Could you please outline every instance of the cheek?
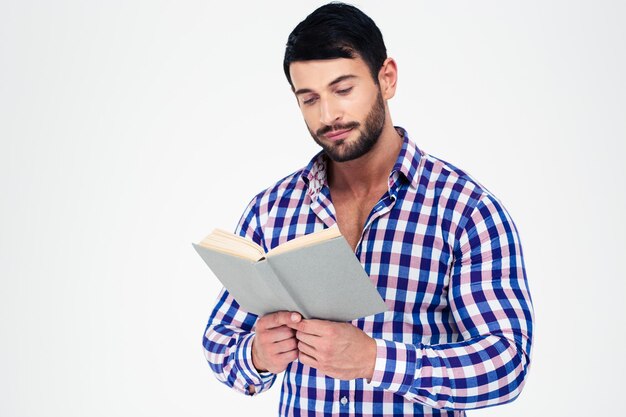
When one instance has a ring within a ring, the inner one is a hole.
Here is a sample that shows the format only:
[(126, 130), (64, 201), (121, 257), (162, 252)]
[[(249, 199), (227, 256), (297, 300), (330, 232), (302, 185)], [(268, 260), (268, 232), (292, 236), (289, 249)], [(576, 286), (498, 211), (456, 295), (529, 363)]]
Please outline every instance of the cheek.
[(319, 119), (316, 119), (312, 114), (312, 112), (302, 111), (302, 115), (305, 122), (305, 123), (309, 129), (310, 130), (314, 132), (320, 127)]
[(342, 100), (340, 108), (344, 121), (355, 121), (362, 120), (367, 114), (371, 106), (371, 103), (369, 97), (357, 96), (350, 96), (352, 97), (347, 97)]

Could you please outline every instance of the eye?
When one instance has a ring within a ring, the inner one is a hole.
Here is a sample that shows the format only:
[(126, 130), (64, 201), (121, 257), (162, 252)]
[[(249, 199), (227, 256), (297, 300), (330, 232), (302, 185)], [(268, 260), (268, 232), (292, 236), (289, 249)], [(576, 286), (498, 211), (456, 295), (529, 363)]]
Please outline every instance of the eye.
[(341, 95), (346, 95), (351, 92), (351, 91), (353, 87), (347, 87), (349, 88), (341, 89), (337, 90), (336, 92)]
[(305, 99), (301, 102), (305, 105), (309, 105), (313, 104), (316, 100), (316, 97), (310, 97)]

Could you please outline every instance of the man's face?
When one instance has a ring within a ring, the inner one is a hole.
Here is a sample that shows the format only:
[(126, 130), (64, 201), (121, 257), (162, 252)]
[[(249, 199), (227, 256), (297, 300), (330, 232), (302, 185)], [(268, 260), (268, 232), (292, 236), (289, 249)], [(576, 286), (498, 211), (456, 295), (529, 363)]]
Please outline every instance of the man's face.
[(333, 161), (342, 162), (356, 159), (370, 151), (379, 138), (384, 126), (386, 113), (385, 104), (379, 86), (374, 82), (368, 67), (362, 59), (358, 57), (354, 59), (345, 58), (294, 62), (290, 67), (291, 78), (298, 103), (311, 136), (324, 150)]

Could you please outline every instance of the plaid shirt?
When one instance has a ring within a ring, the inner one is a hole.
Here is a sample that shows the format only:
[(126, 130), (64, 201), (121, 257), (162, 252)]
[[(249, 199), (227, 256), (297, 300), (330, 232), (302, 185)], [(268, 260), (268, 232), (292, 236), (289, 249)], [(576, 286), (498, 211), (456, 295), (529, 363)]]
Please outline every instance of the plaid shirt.
[[(377, 350), (374, 375), (369, 384), (365, 379), (343, 380), (329, 378), (296, 360), (285, 370), (279, 408), (280, 415), (396, 416), (465, 416), (464, 410), (509, 402), (519, 395), (529, 368), (533, 314), (518, 234), (509, 214), (492, 194), (463, 171), (418, 149), (402, 128), (396, 128), (405, 140), (388, 181), (388, 189), (370, 213), (355, 251), (356, 255), (388, 306), (388, 312), (354, 320), (353, 324), (375, 339)], [(240, 220), (235, 232), (262, 246), (266, 251), (293, 238), (335, 225), (335, 215), (326, 178), (326, 156), (320, 151), (305, 168), (288, 176), (253, 198)], [(243, 311), (227, 291), (222, 290), (207, 325), (203, 340), (206, 358), (220, 381), (247, 395), (249, 386), (254, 385), (257, 394), (271, 387), (276, 378), (275, 374), (257, 372), (251, 362), (251, 347), (257, 316)]]

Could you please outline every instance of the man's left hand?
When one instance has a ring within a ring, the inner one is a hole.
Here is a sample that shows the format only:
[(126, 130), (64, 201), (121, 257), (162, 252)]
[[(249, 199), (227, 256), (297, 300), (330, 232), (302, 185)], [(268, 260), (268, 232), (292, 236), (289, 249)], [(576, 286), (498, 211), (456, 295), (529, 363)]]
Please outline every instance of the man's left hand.
[(298, 340), (299, 362), (312, 367), (330, 377), (345, 380), (360, 378), (365, 378), (369, 381), (372, 377), (376, 358), (376, 342), (361, 330), (349, 323), (343, 323), (320, 320), (308, 320), (304, 319), (297, 323), (289, 323), (288, 326), (296, 330), (296, 339)]

